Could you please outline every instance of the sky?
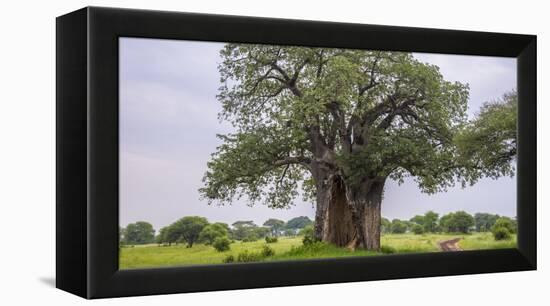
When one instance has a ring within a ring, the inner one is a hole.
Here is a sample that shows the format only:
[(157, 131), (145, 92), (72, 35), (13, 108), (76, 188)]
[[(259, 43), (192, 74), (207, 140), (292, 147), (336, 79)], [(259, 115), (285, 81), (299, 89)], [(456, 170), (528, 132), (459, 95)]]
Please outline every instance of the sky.
[[(120, 173), (119, 182), (120, 190), (119, 213), (121, 226), (138, 221), (149, 221), (157, 230), (184, 216), (197, 215), (206, 217), (212, 222), (225, 222), (230, 224), (238, 220), (252, 220), (259, 225), (269, 218), (278, 218), (286, 221), (296, 216), (307, 216), (313, 219), (315, 209), (314, 205), (297, 198), (291, 208), (274, 210), (259, 204), (253, 207), (247, 206), (245, 201), (236, 201), (230, 206), (208, 205), (206, 201), (201, 199), (198, 190), (203, 185), (202, 178), (206, 170), (206, 164), (220, 142), (214, 135), (232, 132), (232, 126), (216, 119), (222, 105), (215, 99), (220, 84), (217, 66), (220, 61), (219, 50), (223, 47), (223, 43), (134, 38), (120, 38), (119, 113), (120, 152), (119, 161)], [(417, 214), (422, 214), (429, 210), (442, 214), (463, 209), (470, 213), (487, 212), (510, 216), (516, 216), (516, 178), (503, 177), (497, 180), (484, 179), (475, 185), (464, 189), (458, 186), (445, 193), (430, 195), (421, 193), (412, 179), (408, 179), (401, 186), (391, 180), (386, 184), (382, 206), (382, 215), (387, 218), (408, 219)], [(415, 57), (424, 62), (437, 65), (446, 80), (467, 83), (471, 86), (468, 114), (471, 119), (484, 102), (496, 99), (506, 92), (516, 88), (516, 58), (511, 58), (415, 53)]]

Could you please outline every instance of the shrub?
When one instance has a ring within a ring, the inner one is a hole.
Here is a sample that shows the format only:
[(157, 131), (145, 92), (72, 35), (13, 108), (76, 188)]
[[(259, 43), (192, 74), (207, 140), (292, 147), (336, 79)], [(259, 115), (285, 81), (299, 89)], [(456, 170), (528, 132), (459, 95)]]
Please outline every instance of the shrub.
[(299, 231), (299, 235), (302, 236), (313, 235), (314, 230), (313, 225), (308, 225)]
[(401, 234), (406, 232), (407, 230), (407, 224), (404, 222), (400, 220), (396, 219), (394, 219), (391, 224), (391, 232), (395, 234)]
[(418, 224), (415, 224), (412, 228), (412, 232), (415, 234), (423, 234), (424, 232), (424, 230), (422, 226)]
[(265, 239), (266, 243), (274, 243), (278, 242), (278, 238), (276, 237), (272, 237), (266, 236)]
[(314, 243), (317, 241), (314, 236), (314, 233), (313, 226), (307, 226), (299, 232), (301, 233), (299, 234), (303, 235), (303, 240), (302, 238), (303, 245), (309, 245)]
[(267, 245), (264, 245), (262, 249), (261, 254), (264, 257), (269, 257), (274, 255), (275, 253), (276, 252), (272, 248)]
[(235, 262), (235, 257), (232, 255), (227, 255), (223, 260), (224, 263), (231, 263)]
[(213, 247), (219, 252), (221, 252), (228, 251), (230, 248), (230, 240), (226, 237), (219, 237), (215, 239), (213, 243)]
[(243, 239), (242, 242), (254, 242), (260, 239), (259, 238), (259, 237), (254, 234), (252, 234), (248, 236)]
[(396, 249), (394, 247), (388, 246), (381, 246), (380, 251), (385, 254), (391, 254), (396, 253)]
[(494, 228), (498, 228), (502, 227), (507, 229), (509, 232), (511, 234), (516, 232), (516, 227), (515, 222), (511, 219), (507, 217), (499, 217), (495, 222), (491, 230)]
[(311, 255), (316, 255), (320, 253), (320, 252), (327, 251), (330, 249), (330, 245), (324, 242), (320, 241), (314, 241), (314, 242), (300, 246), (292, 246), (290, 250), (284, 254), (287, 255), (297, 257), (311, 257)]
[(444, 231), (450, 233), (462, 233), (466, 234), (469, 233), (469, 228), (475, 225), (474, 219), (471, 215), (463, 211), (459, 211), (442, 216), (440, 220), (440, 224)]
[(202, 242), (207, 245), (209, 245), (213, 244), (217, 237), (224, 237), (228, 235), (228, 230), (226, 225), (222, 223), (213, 223), (215, 224), (210, 224), (204, 227), (200, 233), (199, 236), (198, 241)]
[(236, 262), (254, 262), (261, 261), (263, 258), (261, 254), (259, 253), (249, 252), (246, 250), (238, 254)]
[(502, 227), (493, 227), (492, 232), (493, 235), (495, 240), (507, 240), (511, 238), (511, 234), (509, 230), (505, 227), (501, 226)]
[(302, 240), (303, 245), (310, 245), (315, 243), (316, 241), (314, 237), (310, 236), (304, 236), (304, 238)]

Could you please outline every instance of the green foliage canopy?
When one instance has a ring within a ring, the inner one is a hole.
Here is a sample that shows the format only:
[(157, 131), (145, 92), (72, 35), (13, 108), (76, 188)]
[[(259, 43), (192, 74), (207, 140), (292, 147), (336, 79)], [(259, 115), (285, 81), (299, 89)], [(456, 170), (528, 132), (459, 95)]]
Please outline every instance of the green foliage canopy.
[(225, 236), (221, 236), (223, 237), (216, 237), (212, 243), (212, 246), (219, 252), (224, 252), (230, 250), (230, 245), (231, 241)]
[(395, 234), (401, 234), (406, 232), (408, 227), (406, 223), (404, 221), (397, 219), (393, 219), (391, 223), (391, 232)]
[(468, 96), (468, 85), (444, 80), (437, 66), (419, 62), (410, 53), (237, 44), (227, 44), (221, 52), (222, 62), (219, 66), (222, 85), (217, 96), (223, 107), (219, 117), (233, 124), (237, 132), (218, 136), (223, 142), (213, 155), (203, 180), (205, 185), (199, 190), (209, 202), (230, 203), (233, 199), (246, 195), (251, 205), (259, 201), (272, 208), (288, 207), (297, 195), (299, 184), (303, 187), (306, 195), (312, 195), (312, 163), (321, 163), (342, 175), (349, 185), (359, 184), (364, 177), (389, 177), (401, 181), (407, 176), (413, 176), (422, 190), (429, 193), (442, 190), (454, 183), (453, 179), (457, 172), (454, 162), (455, 149), (452, 143), (456, 128), (464, 123)]
[(193, 245), (198, 239), (201, 232), (208, 224), (207, 218), (196, 216), (187, 216), (178, 220), (172, 224), (169, 228), (169, 232), (168, 236), (172, 239), (175, 238), (175, 242), (179, 240), (186, 242), (188, 247), (192, 247)]
[(391, 221), (390, 221), (386, 218), (382, 218), (381, 221), (381, 232), (384, 233), (391, 233)]
[(477, 115), (476, 118), (464, 126), (459, 133), (455, 135), (455, 140), (458, 150), (458, 162), (464, 165), (462, 175), (464, 184), (468, 183), (473, 184), (483, 177), (496, 178), (503, 175), (513, 176), (514, 172), (513, 162), (517, 154), (517, 92), (512, 91), (504, 94), (502, 98), (492, 102), (485, 103)]
[(225, 237), (227, 237), (229, 232), (227, 224), (223, 223), (214, 223), (205, 226), (200, 233), (198, 239), (198, 241), (202, 242), (208, 245), (212, 244), (216, 238)]
[(432, 211), (427, 211), (423, 217), (423, 224), (422, 224), (424, 233), (425, 232), (436, 232), (438, 228), (438, 224), (439, 214), (436, 213)]
[(499, 217), (500, 216), (496, 214), (484, 213), (477, 213), (474, 215), (474, 219), (476, 230), (476, 231), (481, 232), (485, 232), (491, 230), (496, 221)]
[(291, 229), (298, 230), (296, 229), (301, 229), (307, 226), (308, 225), (313, 224), (313, 222), (309, 217), (305, 216), (299, 216), (301, 217), (296, 217), (289, 220), (286, 225), (286, 228)]
[(281, 220), (272, 218), (265, 221), (263, 225), (270, 228), (271, 230), (271, 234), (276, 237), (277, 236), (279, 235), (279, 231), (283, 229), (285, 226), (285, 222)]
[(154, 242), (154, 234), (155, 232), (152, 225), (150, 223), (143, 221), (139, 221), (135, 223), (131, 223), (127, 225), (124, 231), (124, 240), (126, 244), (145, 244)]
[(447, 214), (441, 217), (440, 222), (441, 227), (447, 232), (453, 232), (468, 233), (470, 228), (470, 227), (474, 226), (474, 218), (469, 214), (464, 211), (459, 211)]
[(517, 231), (517, 224), (515, 221), (508, 217), (499, 217), (495, 222), (491, 229), (493, 229), (501, 227), (506, 229), (511, 233), (516, 233)]

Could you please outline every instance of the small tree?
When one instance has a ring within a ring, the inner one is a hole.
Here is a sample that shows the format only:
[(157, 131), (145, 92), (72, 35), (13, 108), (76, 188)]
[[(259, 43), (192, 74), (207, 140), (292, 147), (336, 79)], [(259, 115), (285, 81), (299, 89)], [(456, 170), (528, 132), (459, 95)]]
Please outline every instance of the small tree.
[(305, 216), (301, 216), (299, 217), (293, 218), (288, 221), (286, 225), (286, 228), (296, 230), (301, 229), (308, 225), (313, 224), (313, 222), (309, 217)]
[(391, 221), (390, 221), (386, 218), (382, 218), (381, 223), (381, 232), (384, 233), (391, 233)]
[(268, 245), (264, 245), (262, 248), (261, 255), (264, 257), (269, 257), (275, 255), (275, 251), (270, 247)]
[(266, 236), (265, 239), (266, 243), (274, 243), (278, 242), (278, 238), (276, 237), (272, 237)]
[(164, 235), (164, 243), (168, 243), (170, 245), (173, 243), (177, 244), (181, 239), (181, 232), (180, 228), (175, 224), (177, 223), (172, 223), (172, 224), (166, 227), (166, 232)]
[(207, 225), (203, 228), (199, 235), (198, 241), (202, 242), (208, 245), (212, 244), (216, 238), (223, 237), (227, 237), (228, 235), (228, 228), (226, 224), (222, 223), (215, 223)]
[(441, 218), (440, 223), (443, 228), (445, 232), (453, 232), (468, 233), (470, 228), (474, 225), (474, 218), (466, 212), (462, 211), (458, 211), (456, 212), (447, 214)]
[(155, 232), (152, 225), (150, 223), (143, 221), (139, 221), (137, 222), (128, 224), (124, 232), (124, 236), (126, 244), (145, 244), (154, 242), (154, 234)]
[(309, 245), (315, 242), (318, 239), (315, 239), (314, 234), (314, 230), (313, 225), (308, 225), (301, 230), (299, 234), (303, 236), (303, 237), (302, 241), (304, 245)]
[(507, 228), (503, 227), (495, 227), (492, 229), (492, 233), (493, 235), (495, 240), (507, 240), (511, 238), (511, 234), (509, 230)]
[(491, 230), (496, 221), (496, 220), (501, 216), (487, 213), (477, 213), (474, 215), (474, 219), (476, 231), (481, 232), (485, 232)]
[(412, 226), (412, 232), (415, 234), (420, 234), (424, 233), (424, 227), (422, 225), (416, 224)]
[(416, 215), (410, 219), (410, 222), (417, 223), (415, 224), (419, 225), (423, 226), (424, 224), (424, 216), (420, 215)]
[(197, 240), (201, 232), (208, 224), (207, 218), (196, 216), (188, 216), (180, 219), (171, 225), (170, 228), (171, 228), (170, 233), (174, 236), (179, 238), (176, 240), (181, 240), (186, 242), (188, 247), (192, 247)]
[(425, 232), (434, 232), (437, 230), (438, 224), (439, 215), (436, 213), (432, 211), (427, 211), (423, 217), (423, 224), (422, 224), (424, 233)]
[(232, 239), (239, 240), (249, 240), (250, 237), (251, 239), (251, 235), (255, 235), (253, 230), (258, 227), (257, 226), (253, 221), (237, 221), (232, 224), (233, 229), (231, 230), (230, 231), (230, 235)]
[(271, 235), (277, 237), (279, 234), (280, 230), (281, 230), (284, 228), (285, 224), (285, 222), (281, 220), (272, 218), (265, 221), (263, 225), (270, 228), (271, 232)]
[(164, 227), (159, 230), (159, 233), (155, 239), (157, 244), (161, 244), (170, 243), (168, 240), (167, 236), (169, 227)]
[(401, 220), (397, 219), (393, 219), (391, 225), (391, 229), (392, 233), (397, 234), (401, 234), (406, 232), (407, 230), (407, 224)]
[(512, 233), (516, 233), (516, 227), (515, 223), (511, 218), (505, 217), (501, 217), (499, 218), (498, 218), (491, 229), (499, 228), (501, 227), (507, 229), (512, 235)]
[(223, 236), (225, 237), (216, 237), (212, 244), (215, 249), (219, 252), (224, 252), (230, 250), (230, 244), (231, 242), (227, 237)]
[(286, 228), (283, 233), (283, 235), (288, 237), (289, 236), (296, 236), (297, 230), (298, 229), (294, 229)]
[(259, 238), (268, 236), (271, 231), (270, 228), (261, 226), (263, 227), (260, 227), (252, 228), (252, 234), (258, 237)]

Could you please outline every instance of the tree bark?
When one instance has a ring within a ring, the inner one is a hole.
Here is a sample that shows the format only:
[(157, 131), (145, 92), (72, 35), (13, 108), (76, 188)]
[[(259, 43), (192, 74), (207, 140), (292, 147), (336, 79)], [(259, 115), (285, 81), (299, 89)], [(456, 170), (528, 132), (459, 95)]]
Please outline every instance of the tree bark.
[(325, 176), (321, 176), (316, 179), (316, 212), (314, 226), (314, 235), (315, 239), (320, 240), (326, 241), (325, 238), (328, 226), (328, 209), (330, 205), (332, 198), (332, 184), (333, 186), (332, 178)]
[(315, 238), (342, 247), (348, 247), (352, 249), (361, 248), (378, 251), (380, 247), (381, 215), (381, 203), (384, 184), (384, 180), (373, 180), (354, 188), (345, 185), (344, 181), (334, 174), (326, 177), (322, 182), (317, 183), (317, 205), (314, 232)]
[(327, 218), (328, 220), (325, 235), (323, 240), (341, 247), (347, 246), (356, 236), (356, 229), (352, 221), (352, 216), (345, 193), (345, 186), (341, 180), (336, 180), (333, 185), (332, 190), (332, 194), (328, 209)]
[(365, 219), (366, 231), (365, 236), (366, 240), (365, 248), (368, 250), (380, 250), (381, 219), (381, 204), (383, 192), (384, 184), (383, 182), (381, 183), (374, 183), (367, 195), (367, 204), (365, 210)]
[(384, 186), (384, 179), (375, 179), (357, 186), (346, 186), (346, 195), (351, 214), (351, 220), (355, 228), (355, 232), (356, 236), (349, 242), (348, 247), (353, 249), (358, 248), (363, 248), (369, 250), (380, 251), (381, 208), (381, 203)]

